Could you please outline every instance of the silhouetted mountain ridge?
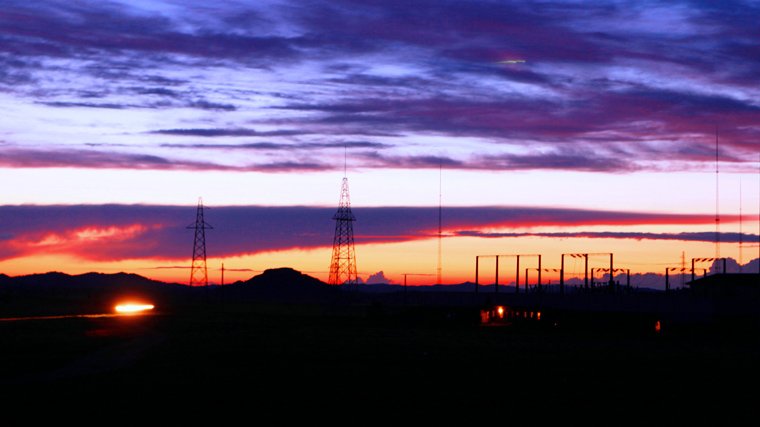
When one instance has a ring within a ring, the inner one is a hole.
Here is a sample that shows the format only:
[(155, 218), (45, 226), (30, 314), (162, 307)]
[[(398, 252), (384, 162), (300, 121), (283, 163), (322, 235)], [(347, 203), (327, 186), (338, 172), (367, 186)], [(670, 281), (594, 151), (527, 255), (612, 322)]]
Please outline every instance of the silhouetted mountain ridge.
[(329, 297), (339, 291), (336, 287), (331, 286), (320, 280), (291, 268), (285, 267), (265, 270), (262, 274), (253, 277), (246, 281), (239, 281), (214, 290), (215, 293), (224, 292), (225, 298), (240, 299), (291, 300), (291, 301), (320, 300)]
[(152, 280), (136, 274), (123, 273), (107, 274), (94, 272), (78, 275), (71, 275), (59, 272), (44, 273), (12, 277), (0, 274), (0, 316), (5, 317), (21, 316), (105, 313), (112, 312), (115, 305), (128, 300), (146, 302), (167, 309), (176, 301), (185, 300), (197, 293), (193, 288), (183, 285)]
[(80, 288), (80, 289), (105, 287), (114, 288), (129, 286), (175, 288), (182, 285), (175, 283), (169, 283), (150, 279), (136, 274), (123, 272), (112, 274), (93, 272), (77, 275), (71, 275), (59, 272), (48, 272), (46, 273), (11, 277), (4, 275), (0, 276), (0, 285), (24, 286), (33, 287), (41, 286), (46, 287), (69, 288)]

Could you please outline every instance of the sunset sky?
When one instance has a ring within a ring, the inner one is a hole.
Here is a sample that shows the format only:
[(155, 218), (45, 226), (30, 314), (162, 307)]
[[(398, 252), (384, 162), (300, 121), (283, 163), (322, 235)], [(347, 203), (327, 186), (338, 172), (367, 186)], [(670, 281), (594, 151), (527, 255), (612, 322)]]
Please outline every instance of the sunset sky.
[[(34, 0), (2, 0), (0, 10), (0, 273), (16, 275), (58, 271), (69, 273), (128, 271), (161, 280), (188, 283), (196, 205), (199, 197), (212, 209), (206, 211), (209, 279), (218, 283), (223, 262), (226, 282), (248, 278), (268, 268), (288, 266), (327, 281), (336, 210), (345, 166), (350, 188), (359, 275), (403, 282), (403, 273), (418, 273), (413, 284), (433, 284), (437, 267), (439, 190), (443, 207), (443, 283), (473, 280), (476, 254), (543, 254), (543, 268), (559, 268), (561, 253), (615, 253), (616, 267), (658, 273), (696, 257), (729, 256), (757, 271), (760, 194), (760, 4), (747, 1), (366, 1)], [(502, 284), (515, 274), (511, 261), (503, 265)], [(720, 216), (720, 247), (716, 248), (716, 210)], [(487, 263), (480, 283), (494, 280)], [(716, 129), (719, 137), (719, 175), (716, 171)], [(568, 273), (580, 273), (571, 261)], [(593, 267), (608, 266), (601, 257)]]

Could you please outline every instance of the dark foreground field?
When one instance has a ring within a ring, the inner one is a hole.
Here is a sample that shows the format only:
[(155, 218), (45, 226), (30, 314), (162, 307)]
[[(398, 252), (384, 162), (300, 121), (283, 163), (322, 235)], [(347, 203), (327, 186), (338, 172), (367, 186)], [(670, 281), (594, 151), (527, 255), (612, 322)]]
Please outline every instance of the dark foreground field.
[(609, 331), (544, 327), (477, 326), (433, 316), (371, 318), (360, 313), (352, 315), (314, 311), (300, 315), (246, 306), (230, 306), (142, 316), (0, 321), (0, 381), (4, 414), (22, 414), (26, 425), (41, 417), (102, 423), (121, 422), (143, 416), (195, 421), (206, 420), (266, 425), (327, 422), (334, 424), (472, 424), (490, 419), (501, 424), (531, 424), (544, 422), (626, 424), (701, 421), (709, 424), (757, 422), (760, 372), (758, 368), (758, 336), (754, 333), (733, 334), (718, 331), (669, 333)]

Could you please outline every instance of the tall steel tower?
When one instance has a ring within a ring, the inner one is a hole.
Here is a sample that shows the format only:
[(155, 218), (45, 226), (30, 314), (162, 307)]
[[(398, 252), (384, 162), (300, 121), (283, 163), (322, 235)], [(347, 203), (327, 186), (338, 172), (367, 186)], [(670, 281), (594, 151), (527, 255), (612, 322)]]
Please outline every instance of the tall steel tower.
[(195, 229), (195, 235), (194, 244), (192, 265), (191, 269), (190, 286), (208, 286), (208, 281), (206, 258), (205, 230), (214, 228), (206, 223), (204, 218), (202, 198), (199, 198), (195, 223), (188, 226), (187, 229)]
[(351, 210), (347, 177), (343, 177), (341, 192), (338, 212), (331, 218), (336, 221), (332, 256), (329, 279), (328, 283), (334, 285), (345, 283), (349, 285), (357, 285), (357, 271), (354, 244), (353, 223), (356, 219)]

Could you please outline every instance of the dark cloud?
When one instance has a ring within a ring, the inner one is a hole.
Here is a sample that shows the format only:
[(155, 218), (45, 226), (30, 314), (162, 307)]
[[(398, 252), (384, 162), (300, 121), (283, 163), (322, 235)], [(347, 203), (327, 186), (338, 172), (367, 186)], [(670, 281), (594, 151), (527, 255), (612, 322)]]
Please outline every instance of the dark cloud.
[[(619, 226), (664, 224), (714, 224), (714, 216), (709, 215), (657, 214), (548, 208), (503, 207), (487, 206), (483, 207), (446, 207), (445, 212), (444, 228), (448, 230), (468, 230), (481, 227), (499, 227), (514, 228), (552, 226), (585, 226), (596, 225)], [(430, 236), (437, 233), (438, 207), (405, 207), (401, 208), (385, 207), (376, 208), (358, 208), (354, 209), (358, 218), (364, 222), (369, 229), (388, 226), (392, 223), (404, 224), (407, 228), (398, 234), (407, 235), (423, 232)], [(724, 221), (733, 221), (735, 217), (727, 217)], [(370, 234), (383, 234), (379, 229), (376, 233), (371, 230)]]
[[(37, 104), (53, 107), (70, 108), (91, 108), (114, 109), (139, 108), (156, 108), (179, 107), (218, 111), (234, 111), (238, 108), (231, 104), (225, 104), (215, 103), (199, 100), (201, 101), (189, 101), (178, 103), (161, 103), (149, 102), (142, 104), (132, 104), (81, 102), (47, 101), (38, 101)], [(172, 98), (180, 96), (175, 92), (163, 89), (142, 89), (140, 94), (157, 95), (166, 96)], [(79, 93), (80, 97), (85, 99), (100, 98), (108, 96), (108, 93), (89, 92), (87, 93)]]
[(116, 109), (122, 109), (127, 107), (126, 105), (110, 103), (95, 103), (73, 102), (40, 102), (40, 104), (52, 107), (72, 108), (93, 108)]
[(419, 169), (435, 168), (444, 167), (448, 169), (461, 169), (468, 168), (465, 162), (442, 156), (426, 155), (428, 156), (402, 156), (382, 155), (376, 151), (360, 153), (358, 157), (366, 161), (365, 167), (384, 168), (396, 168)]
[[(614, 239), (653, 240), (668, 240), (685, 241), (714, 242), (716, 236), (715, 232), (699, 232), (665, 233), (627, 232), (559, 232), (545, 233), (541, 232), (533, 233), (492, 233), (477, 231), (468, 231), (464, 230), (455, 232), (455, 235), (460, 236), (480, 237), (489, 238), (522, 237), (528, 236), (554, 238), (591, 238)], [(758, 236), (746, 233), (742, 234), (732, 232), (724, 233), (719, 234), (722, 243), (737, 243), (758, 240)]]
[(366, 141), (350, 141), (348, 142), (322, 143), (296, 143), (292, 144), (267, 142), (235, 144), (161, 144), (160, 147), (175, 148), (206, 149), (227, 149), (279, 151), (283, 150), (287, 151), (292, 150), (313, 150), (342, 148), (366, 148), (379, 149), (391, 147), (391, 145)]
[(148, 83), (157, 85), (161, 88), (179, 86), (185, 85), (189, 81), (185, 80), (172, 78), (168, 78), (164, 76), (158, 75), (143, 75), (142, 73), (136, 78), (140, 81)]
[(188, 102), (187, 107), (207, 110), (236, 111), (237, 107), (231, 104), (224, 104), (211, 102), (203, 100), (197, 100)]
[(194, 32), (185, 32), (180, 29), (181, 24), (166, 17), (157, 15), (133, 14), (127, 7), (110, 4), (87, 4), (46, 2), (36, 7), (23, 4), (7, 8), (0, 17), (5, 43), (0, 46), (0, 50), (29, 55), (45, 55), (63, 57), (87, 56), (109, 51), (114, 52), (133, 51), (147, 53), (178, 53), (195, 56), (215, 58), (232, 57), (269, 57), (280, 58), (290, 56), (295, 53), (288, 39), (271, 36), (260, 36), (222, 32), (220, 28), (207, 28)]
[(212, 129), (166, 129), (153, 131), (149, 133), (170, 135), (189, 136), (217, 137), (224, 136), (236, 137), (255, 136), (291, 136), (309, 134), (309, 132), (294, 130), (289, 130), (267, 131), (262, 132), (251, 129), (242, 129), (238, 128), (228, 129), (214, 128)]
[[(562, 24), (564, 19), (580, 11), (567, 8), (563, 10), (551, 3), (534, 4), (454, 1), (448, 2), (424, 1), (414, 3), (391, 1), (381, 3), (349, 0), (322, 4), (308, 8), (308, 13), (300, 18), (299, 23), (321, 37), (311, 39), (322, 46), (349, 51), (364, 51), (379, 50), (393, 46), (409, 46), (436, 51), (439, 56), (483, 61), (503, 59), (504, 53), (515, 54), (524, 58), (529, 55), (550, 59), (589, 60), (602, 57), (603, 52)], [(558, 40), (563, 40), (563, 49), (555, 49)], [(579, 12), (584, 13), (594, 7), (590, 5)]]
[[(251, 97), (213, 83), (204, 89), (197, 77), (210, 68), (254, 69), (287, 82), (282, 86), (257, 88), (255, 94), (283, 100), (281, 105), (257, 104), (255, 108), (278, 111), (277, 118), (261, 119), (266, 126), (284, 125), (285, 131), (258, 132), (231, 121), (208, 122), (216, 128), (182, 128), (183, 124), (169, 124), (157, 134), (205, 137), (287, 137), (309, 134), (387, 136), (435, 135), (486, 138), (496, 143), (535, 147), (538, 154), (505, 155), (491, 152), (478, 156), (480, 160), (451, 159), (451, 165), (487, 169), (562, 169), (604, 172), (637, 170), (646, 161), (706, 162), (710, 160), (693, 149), (711, 136), (715, 124), (726, 130), (721, 139), (726, 161), (746, 161), (760, 138), (760, 109), (752, 95), (760, 69), (758, 44), (760, 8), (750, 2), (648, 1), (634, 3), (606, 2), (585, 3), (510, 1), (400, 1), (339, 0), (328, 2), (289, 2), (252, 6), (234, 3), (208, 10), (200, 2), (153, 13), (123, 4), (103, 2), (69, 2), (48, 0), (36, 2), (9, 1), (0, 7), (0, 85), (48, 107), (121, 110), (132, 108), (192, 108), (219, 115), (249, 109)], [(429, 167), (427, 159), (398, 156), (402, 167)], [(97, 81), (85, 90), (73, 87), (79, 76)], [(398, 68), (399, 74), (378, 72), (377, 63)], [(614, 157), (615, 144), (625, 144), (625, 157)], [(260, 144), (240, 148), (269, 149)], [(67, 73), (56, 80), (48, 77), (56, 73)], [(590, 158), (581, 157), (594, 144)], [(505, 60), (526, 61), (509, 65)]]
[(19, 168), (40, 168), (61, 167), (103, 169), (140, 169), (163, 170), (183, 170), (202, 171), (209, 170), (283, 172), (331, 170), (333, 167), (316, 162), (300, 162), (294, 161), (278, 162), (254, 163), (244, 166), (234, 166), (208, 162), (181, 160), (176, 160), (154, 155), (121, 153), (90, 150), (60, 149), (56, 150), (32, 150), (12, 148), (2, 150), (0, 157), (0, 167)]
[[(476, 154), (464, 160), (438, 155), (412, 155), (402, 156), (382, 153), (376, 150), (389, 148), (393, 146), (371, 142), (355, 141), (328, 143), (276, 143), (270, 142), (231, 144), (161, 144), (159, 148), (195, 150), (240, 150), (265, 153), (269, 152), (295, 155), (328, 149), (374, 149), (350, 154), (355, 167), (385, 169), (436, 169), (440, 167), (448, 169), (502, 171), (517, 170), (568, 170), (617, 173), (634, 171), (640, 168), (636, 163), (624, 161), (613, 153), (597, 154), (589, 150), (562, 149), (549, 152), (523, 155), (513, 154), (490, 155)], [(88, 143), (83, 145), (94, 149), (54, 149), (44, 150), (7, 147), (0, 150), (0, 167), (19, 168), (44, 168), (61, 167), (103, 169), (187, 170), (257, 171), (268, 172), (320, 171), (333, 170), (335, 166), (327, 159), (320, 159), (315, 155), (303, 161), (299, 156), (296, 161), (285, 158), (263, 162), (254, 160), (244, 166), (207, 161), (180, 160), (167, 156), (106, 151), (110, 149), (126, 149), (130, 147), (123, 144)], [(714, 151), (690, 156), (696, 158), (707, 156), (714, 161)]]
[(526, 155), (507, 154), (497, 155), (476, 155), (465, 161), (439, 156), (385, 156), (375, 152), (362, 153), (359, 158), (364, 158), (367, 162), (365, 167), (418, 169), (443, 167), (447, 169), (492, 170), (534, 170), (538, 169), (555, 170), (570, 170), (600, 172), (627, 172), (639, 168), (634, 164), (612, 156), (602, 156), (592, 153), (575, 150), (562, 149), (555, 152)]
[(4, 86), (8, 88), (13, 88), (24, 85), (30, 85), (37, 82), (37, 80), (31, 72), (17, 69), (14, 66), (0, 62), (0, 86)]
[[(392, 132), (429, 132), (458, 136), (473, 136), (497, 138), (509, 141), (542, 141), (547, 143), (578, 144), (587, 142), (630, 142), (669, 139), (679, 139), (685, 142), (696, 133), (701, 133), (707, 140), (714, 135), (715, 124), (732, 131), (721, 140), (725, 147), (743, 147), (756, 141), (758, 129), (753, 122), (760, 114), (760, 109), (749, 100), (741, 101), (723, 96), (709, 96), (650, 89), (600, 93), (593, 98), (576, 103), (563, 99), (551, 100), (525, 99), (500, 100), (490, 99), (474, 101), (470, 99), (443, 97), (428, 99), (367, 99), (349, 102), (343, 101), (327, 104), (292, 104), (278, 107), (285, 110), (314, 111), (324, 113), (315, 122), (336, 125), (359, 125)], [(643, 121), (657, 124), (655, 128), (645, 129), (631, 127), (630, 122)], [(614, 134), (602, 137), (598, 134), (615, 130)], [(631, 154), (635, 154), (637, 146), (631, 144)], [(704, 122), (709, 116), (712, 126)]]
[(340, 101), (328, 104), (292, 104), (280, 106), (282, 110), (313, 111), (324, 113), (311, 121), (317, 123), (335, 125), (356, 125), (394, 133), (413, 132), (436, 133), (458, 136), (474, 136), (504, 138), (518, 137), (526, 134), (534, 134), (535, 129), (541, 127), (544, 135), (556, 135), (559, 131), (553, 129), (565, 128), (558, 133), (565, 135), (584, 132), (584, 128), (574, 121), (568, 120), (554, 121), (554, 117), (546, 116), (545, 112), (557, 109), (546, 101), (528, 100), (494, 100), (486, 99), (475, 102), (470, 99), (447, 97), (437, 97), (429, 99), (409, 98), (392, 100), (384, 99), (365, 99), (354, 101)]
[[(22, 205), (18, 206), (0, 206), (0, 221), (4, 226), (0, 239), (0, 259), (43, 253), (67, 253), (95, 260), (146, 259), (185, 259), (190, 257), (194, 233), (185, 227), (194, 223), (196, 206), (100, 205), (41, 206)], [(332, 218), (336, 208), (324, 207), (304, 207), (222, 206), (206, 211), (206, 221), (215, 228), (207, 232), (207, 250), (210, 257), (238, 255), (301, 248), (327, 248), (332, 245), (334, 226)], [(618, 226), (650, 224), (714, 224), (714, 217), (707, 215), (676, 215), (541, 208), (493, 207), (446, 207), (444, 224), (446, 235), (468, 235), (482, 237), (516, 237), (543, 233), (508, 233), (490, 234), (472, 230), (497, 227), (510, 228), (600, 225)], [(404, 241), (431, 238), (437, 235), (438, 207), (376, 207), (353, 209), (357, 219), (354, 228), (357, 244)], [(648, 233), (544, 233), (548, 237), (582, 237), (687, 240), (710, 240), (698, 233), (664, 234)], [(736, 238), (734, 234), (726, 233), (726, 242)], [(745, 235), (748, 241), (755, 236)]]
[(168, 97), (172, 98), (176, 98), (180, 96), (179, 92), (161, 87), (148, 88), (140, 87), (134, 87), (136, 88), (131, 88), (134, 92), (140, 95), (152, 95)]
[(194, 162), (177, 162), (158, 156), (139, 154), (131, 154), (95, 151), (89, 150), (54, 150), (48, 151), (34, 150), (8, 149), (2, 151), (0, 158), (0, 166), (5, 167), (43, 168), (54, 167), (100, 168), (133, 169), (180, 169), (201, 170), (216, 169), (221, 167), (210, 163)]
[(555, 153), (528, 155), (513, 155), (485, 156), (481, 162), (483, 169), (502, 170), (543, 169), (589, 171), (594, 172), (628, 172), (638, 169), (637, 165), (619, 158), (599, 156), (595, 154), (578, 150), (561, 150)]
[(258, 143), (228, 144), (161, 144), (160, 147), (171, 148), (198, 149), (223, 149), (227, 150), (231, 149), (248, 150), (282, 150), (292, 146), (285, 144), (266, 142), (262, 142)]
[(282, 162), (274, 162), (263, 164), (258, 164), (250, 169), (253, 170), (265, 172), (269, 171), (274, 172), (284, 172), (307, 171), (321, 171), (333, 169), (333, 166), (315, 162), (301, 162), (286, 161)]
[(326, 79), (327, 82), (352, 85), (356, 85), (364, 87), (408, 88), (413, 88), (418, 90), (424, 88), (434, 88), (439, 84), (432, 80), (416, 76), (408, 77), (393, 77), (362, 74), (348, 74), (339, 78), (334, 78)]
[[(703, 52), (710, 42), (722, 55), (752, 58), (758, 9), (745, 2), (726, 2), (719, 5), (694, 2), (676, 2), (672, 8), (677, 13), (688, 7), (686, 23), (702, 29), (686, 35), (662, 31), (653, 36), (645, 12), (663, 4), (643, 2), (642, 6), (599, 3), (578, 5), (555, 2), (530, 2), (420, 1), (413, 4), (394, 0), (384, 2), (344, 0), (325, 3), (310, 2), (284, 3), (269, 10), (228, 4), (210, 17), (200, 7), (191, 24), (178, 16), (140, 13), (125, 6), (110, 3), (14, 2), (6, 7), (2, 16), (4, 43), (0, 50), (27, 55), (91, 56), (105, 51), (150, 54), (178, 53), (203, 58), (258, 59), (310, 58), (329, 52), (338, 57), (364, 53), (382, 52), (392, 48), (402, 52), (412, 48), (426, 53), (426, 58), (465, 63), (493, 63), (506, 59), (548, 62), (609, 63), (620, 57), (640, 58), (645, 51), (649, 58), (674, 60), (704, 68), (712, 58)], [(510, 70), (504, 73), (526, 81), (543, 81), (544, 77), (536, 73)], [(585, 27), (588, 22), (609, 22), (605, 31)], [(291, 37), (274, 35), (282, 26), (291, 29)], [(633, 24), (616, 28), (615, 23)]]

